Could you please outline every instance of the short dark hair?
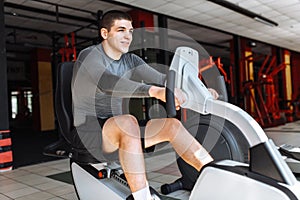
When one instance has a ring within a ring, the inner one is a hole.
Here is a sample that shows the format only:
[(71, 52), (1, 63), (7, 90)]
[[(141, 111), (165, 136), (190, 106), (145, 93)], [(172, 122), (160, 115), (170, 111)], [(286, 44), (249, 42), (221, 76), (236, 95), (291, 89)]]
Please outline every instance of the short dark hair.
[(100, 26), (100, 30), (102, 28), (106, 28), (109, 32), (111, 28), (114, 24), (115, 19), (116, 20), (120, 20), (124, 19), (132, 22), (132, 20), (131, 16), (127, 13), (122, 11), (116, 10), (111, 10), (102, 15)]

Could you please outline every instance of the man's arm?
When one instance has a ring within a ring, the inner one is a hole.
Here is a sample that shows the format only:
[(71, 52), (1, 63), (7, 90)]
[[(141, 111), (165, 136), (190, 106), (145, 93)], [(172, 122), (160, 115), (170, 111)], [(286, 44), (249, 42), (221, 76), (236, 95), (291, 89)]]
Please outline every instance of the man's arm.
[[(149, 93), (150, 97), (153, 97), (158, 99), (164, 102), (166, 102), (165, 93), (165, 87), (150, 86)], [(177, 88), (175, 88), (175, 105), (177, 110), (179, 110), (180, 106), (181, 105), (186, 101), (186, 97), (184, 93), (181, 89)], [(214, 99), (217, 99), (219, 96), (217, 92), (213, 89), (212, 88), (208, 88), (208, 89), (211, 93)]]
[(134, 97), (149, 97), (149, 92), (148, 94), (149, 89), (151, 86), (124, 78), (113, 74), (106, 70), (105, 70), (101, 76), (101, 77), (98, 82), (98, 88), (103, 92), (110, 95), (115, 96), (127, 98)]
[(149, 65), (139, 57), (133, 54), (132, 57), (134, 67), (131, 79), (139, 82), (144, 81), (145, 83), (152, 84), (163, 85), (165, 84), (166, 76), (166, 75), (158, 71)]
[[(164, 102), (166, 102), (166, 96), (165, 98), (166, 89), (165, 87), (151, 86), (149, 90), (149, 93), (150, 97), (153, 97), (158, 99)], [(178, 88), (175, 88), (174, 94), (175, 96), (175, 105), (177, 110), (181, 109), (180, 108), (181, 103), (182, 104), (186, 101), (186, 97), (182, 90)]]

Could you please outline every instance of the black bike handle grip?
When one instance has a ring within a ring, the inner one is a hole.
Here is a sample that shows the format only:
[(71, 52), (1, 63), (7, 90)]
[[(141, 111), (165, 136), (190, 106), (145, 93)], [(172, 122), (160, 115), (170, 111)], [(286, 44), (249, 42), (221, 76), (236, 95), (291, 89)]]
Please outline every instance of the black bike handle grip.
[(166, 103), (167, 117), (170, 118), (174, 118), (176, 115), (175, 96), (174, 95), (175, 86), (175, 82), (176, 72), (170, 69), (167, 75), (166, 92)]

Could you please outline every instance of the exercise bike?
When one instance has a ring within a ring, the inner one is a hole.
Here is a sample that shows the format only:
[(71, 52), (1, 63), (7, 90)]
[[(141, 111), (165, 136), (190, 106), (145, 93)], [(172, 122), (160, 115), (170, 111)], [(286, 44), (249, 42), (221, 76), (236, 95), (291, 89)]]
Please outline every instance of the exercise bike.
[[(269, 140), (262, 129), (253, 118), (241, 109), (224, 101), (214, 100), (204, 84), (198, 78), (198, 52), (188, 47), (180, 47), (176, 50), (168, 75), (167, 88), (166, 92), (168, 117), (174, 117), (176, 114), (173, 91), (175, 87), (182, 89), (187, 96), (187, 100), (181, 107), (206, 115), (212, 115), (228, 121), (239, 129), (243, 137), (247, 142), (249, 146), (250, 158), (249, 163), (240, 162), (231, 160), (224, 160), (213, 162), (203, 167), (191, 192), (189, 200), (204, 199), (212, 199), (216, 200), (231, 199), (254, 199), (261, 200), (270, 199), (275, 200), (296, 199), (300, 199), (300, 187), (299, 183), (283, 159), (278, 150), (271, 140)], [(89, 149), (80, 142), (80, 137), (76, 135), (76, 131), (72, 124), (73, 120), (71, 102), (71, 83), (73, 63), (63, 63), (58, 68), (58, 78), (55, 103), (56, 103), (56, 113), (60, 131), (71, 146), (70, 164), (74, 186), (79, 199), (85, 200), (104, 199), (124, 200), (131, 194), (126, 181), (122, 174), (122, 170), (118, 162), (108, 163), (103, 160), (98, 160), (89, 153)]]

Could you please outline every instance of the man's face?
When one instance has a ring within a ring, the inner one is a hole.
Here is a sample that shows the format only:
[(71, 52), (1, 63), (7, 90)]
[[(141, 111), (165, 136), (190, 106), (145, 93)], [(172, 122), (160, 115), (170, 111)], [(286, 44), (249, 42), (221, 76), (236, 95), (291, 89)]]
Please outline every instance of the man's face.
[(127, 53), (129, 49), (129, 47), (132, 41), (132, 37), (133, 29), (131, 21), (126, 20), (122, 19), (124, 20), (115, 20), (115, 22), (113, 26), (111, 28), (109, 32), (108, 31), (104, 37), (109, 45), (112, 51), (122, 53)]

